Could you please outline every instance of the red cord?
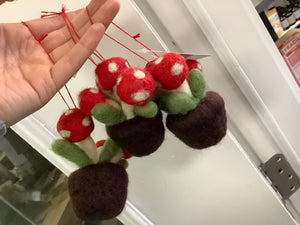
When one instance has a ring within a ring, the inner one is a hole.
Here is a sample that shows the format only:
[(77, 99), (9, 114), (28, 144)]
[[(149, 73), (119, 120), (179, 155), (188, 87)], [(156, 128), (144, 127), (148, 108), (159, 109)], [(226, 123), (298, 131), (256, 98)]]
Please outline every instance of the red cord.
[(127, 49), (133, 53), (147, 62), (151, 62), (149, 60), (145, 59), (145, 58), (134, 51), (120, 42), (116, 40), (116, 39), (105, 33), (103, 34), (120, 45)]
[[(136, 55), (141, 58), (147, 62), (151, 62), (140, 55), (136, 52), (131, 49), (120, 42), (116, 40), (116, 39), (105, 33), (103, 34), (112, 40), (125, 48)], [(89, 12), (88, 7), (86, 7), (86, 12), (88, 17), (91, 24), (93, 24), (93, 22)]]
[(141, 42), (136, 39), (140, 37), (140, 33), (137, 34), (133, 36), (129, 34), (129, 33), (119, 26), (113, 22), (112, 23), (112, 24), (122, 31), (124, 33), (135, 40), (137, 42), (151, 52), (156, 56), (159, 57), (159, 55), (157, 54), (151, 49), (147, 46)]
[[(23, 25), (27, 27), (27, 28), (30, 32), (34, 38), (39, 44), (43, 49), (44, 51), (48, 56), (50, 60), (54, 65), (55, 63), (55, 62), (51, 56), (45, 48), (41, 43), (41, 41), (45, 39), (47, 36), (47, 34), (43, 34), (40, 38), (37, 38), (37, 37), (29, 26), (24, 22), (22, 22)], [(67, 87), (67, 85), (64, 85), (73, 103), (76, 109), (76, 105)], [(62, 99), (65, 103), (70, 110), (70, 107), (63, 96), (59, 90), (58, 92), (60, 95)]]

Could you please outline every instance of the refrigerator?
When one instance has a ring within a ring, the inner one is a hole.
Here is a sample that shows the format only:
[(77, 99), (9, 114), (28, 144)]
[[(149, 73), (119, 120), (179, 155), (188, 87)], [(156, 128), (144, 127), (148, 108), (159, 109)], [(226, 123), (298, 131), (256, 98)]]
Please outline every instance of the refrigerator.
[[(262, 169), (272, 157), (283, 156), (295, 174), (300, 176), (300, 140), (299, 136), (300, 112), (300, 90), (278, 50), (255, 9), (256, 2), (229, 0), (225, 1), (209, 0), (120, 0), (121, 8), (114, 22), (132, 35), (140, 34), (139, 40), (160, 55), (170, 51), (194, 56), (201, 63), (209, 89), (217, 92), (224, 98), (227, 115), (227, 134), (218, 145), (202, 150), (196, 150), (186, 146), (166, 129), (165, 140), (156, 152), (146, 157), (136, 157), (129, 159), (129, 166), (127, 170), (129, 177), (128, 197), (125, 208), (118, 218), (123, 224), (133, 225), (168, 224), (213, 225), (243, 224), (248, 225), (292, 225), (300, 223), (300, 191), (296, 186), (288, 197), (282, 195)], [(56, 95), (48, 104), (38, 111), (12, 126), (13, 130), (50, 162), (67, 176), (77, 169), (76, 165), (69, 162), (51, 151), (53, 141), (60, 138), (56, 130), (57, 120), (66, 107), (60, 96)], [(20, 0), (12, 3), (6, 3), (0, 7), (0, 22), (18, 22), (40, 17), (42, 10), (53, 11), (60, 11), (62, 3), (71, 11), (85, 6), (89, 1)], [(120, 56), (126, 59), (131, 66), (145, 67), (146, 62), (127, 49), (104, 36), (97, 49), (105, 58)], [(88, 60), (67, 84), (74, 99), (82, 89), (95, 86), (95, 65)], [(149, 60), (156, 59), (153, 54), (114, 26), (110, 26), (105, 32)], [(107, 135), (102, 124), (96, 122), (96, 131), (92, 133), (95, 140), (105, 139)], [(62, 89), (61, 94), (68, 96), (66, 90)], [(65, 98), (71, 104), (71, 99)]]

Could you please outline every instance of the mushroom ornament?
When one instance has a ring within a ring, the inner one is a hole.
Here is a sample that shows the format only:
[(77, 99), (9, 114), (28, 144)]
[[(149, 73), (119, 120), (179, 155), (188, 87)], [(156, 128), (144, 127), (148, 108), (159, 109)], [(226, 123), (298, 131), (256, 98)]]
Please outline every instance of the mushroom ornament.
[[(151, 74), (145, 70), (135, 67), (128, 67), (124, 66), (126, 61), (116, 57), (104, 61), (97, 67), (96, 72), (98, 87), (102, 88), (110, 102), (96, 104), (93, 110), (93, 117), (106, 125), (107, 134), (120, 145), (122, 149), (132, 155), (140, 157), (148, 155), (156, 151), (163, 141), (164, 137), (164, 127), (161, 113), (156, 103), (152, 101), (152, 96), (156, 88), (156, 84)], [(120, 75), (115, 76), (116, 72)], [(104, 80), (112, 78), (112, 80)], [(111, 85), (105, 85), (109, 83)]]
[(158, 87), (155, 94), (155, 100), (158, 104), (160, 108), (168, 113), (166, 124), (169, 130), (177, 137), (187, 145), (196, 149), (203, 149), (217, 144), (226, 134), (227, 125), (226, 113), (223, 98), (215, 92), (210, 91), (206, 92), (206, 83), (202, 72), (203, 68), (196, 60), (185, 60), (181, 55), (174, 53), (166, 53), (150, 63), (147, 64), (145, 69), (151, 73), (158, 84)]
[[(128, 176), (125, 169), (128, 165), (127, 160), (130, 157), (124, 155), (122, 150), (118, 144), (110, 138), (97, 144), (93, 140), (90, 135), (94, 128), (94, 124), (92, 118), (88, 115), (84, 113), (80, 109), (74, 108), (66, 111), (62, 114), (57, 124), (57, 130), (63, 139), (56, 140), (52, 145), (53, 151), (59, 155), (76, 164), (80, 167), (70, 175), (68, 182), (70, 196), (74, 211), (79, 218), (83, 220), (102, 220), (114, 218), (123, 210), (127, 196)], [(80, 95), (85, 102), (84, 109), (90, 108), (86, 101), (88, 96), (97, 94), (98, 92), (85, 89)], [(93, 106), (93, 101), (87, 101)], [(103, 98), (97, 99), (103, 101)]]

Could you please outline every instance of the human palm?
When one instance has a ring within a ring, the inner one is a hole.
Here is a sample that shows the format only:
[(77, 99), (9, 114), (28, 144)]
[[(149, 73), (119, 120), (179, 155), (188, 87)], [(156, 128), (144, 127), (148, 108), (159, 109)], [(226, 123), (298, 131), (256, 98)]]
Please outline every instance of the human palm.
[[(0, 119), (5, 121), (7, 126), (12, 125), (21, 119), (32, 113), (47, 103), (57, 92), (80, 68), (87, 59), (93, 52), (101, 38), (106, 28), (110, 23), (118, 11), (119, 7), (119, 0), (92, 0), (88, 7), (92, 19), (94, 23), (92, 26), (84, 8), (67, 14), (75, 28), (81, 37), (76, 44), (72, 40), (62, 16), (55, 16), (47, 18), (34, 20), (26, 22), (38, 40), (47, 33), (47, 37), (41, 41), (43, 48), (30, 32), (28, 28), (22, 23), (0, 24)], [(52, 62), (46, 52), (49, 53), (54, 62)]]

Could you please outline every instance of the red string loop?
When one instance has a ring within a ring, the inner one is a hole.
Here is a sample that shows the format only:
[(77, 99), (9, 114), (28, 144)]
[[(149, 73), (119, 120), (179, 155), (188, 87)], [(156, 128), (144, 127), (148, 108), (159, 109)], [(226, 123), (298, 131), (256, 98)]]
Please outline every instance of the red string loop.
[(135, 39), (140, 38), (141, 34), (140, 36), (140, 33), (137, 34), (131, 37)]
[(41, 15), (41, 18), (53, 16), (56, 16), (64, 14), (66, 11), (67, 10), (65, 5), (62, 5), (62, 8), (61, 12), (46, 11), (42, 11), (40, 12), (44, 15)]

